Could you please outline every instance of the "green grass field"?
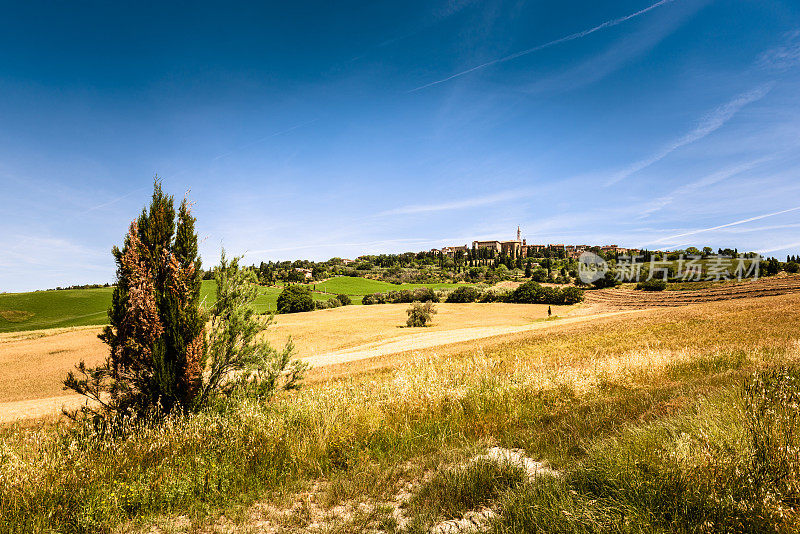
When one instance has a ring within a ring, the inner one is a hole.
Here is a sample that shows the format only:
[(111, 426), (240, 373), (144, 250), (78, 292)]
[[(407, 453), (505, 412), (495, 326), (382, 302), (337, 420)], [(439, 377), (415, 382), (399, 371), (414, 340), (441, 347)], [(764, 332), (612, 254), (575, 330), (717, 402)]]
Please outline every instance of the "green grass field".
[[(94, 289), (83, 289), (0, 294), (0, 333), (78, 326), (103, 325), (107, 323), (107, 311), (110, 305), (113, 287)], [(436, 289), (453, 289), (457, 284), (442, 283), (438, 284), (404, 284), (400, 285), (354, 277), (338, 277), (328, 281), (311, 285), (315, 290), (311, 296), (317, 301), (323, 301), (332, 298), (337, 294), (346, 294), (350, 296), (353, 304), (361, 304), (361, 296), (371, 293), (428, 287)], [(279, 287), (260, 287), (255, 306), (257, 313), (275, 312), (277, 306), (277, 300), (283, 288)], [(213, 280), (207, 280), (202, 283), (201, 296), (207, 307), (214, 303), (216, 286)]]
[(97, 289), (83, 289), (0, 294), (0, 332), (5, 332), (88, 325), (99, 325), (107, 323), (107, 310), (111, 302), (112, 288), (99, 288)]
[[(107, 323), (107, 311), (110, 305), (113, 288), (109, 288), (44, 291), (0, 294), (0, 332), (10, 332), (79, 326), (102, 325)], [(277, 299), (281, 289), (269, 287), (262, 287), (256, 303), (256, 311), (260, 313), (275, 311)], [(201, 296), (207, 306), (215, 301), (215, 281), (203, 281)], [(328, 299), (328, 295), (320, 295), (320, 299)]]
[(349, 277), (344, 276), (331, 279), (327, 281), (313, 284), (316, 291), (333, 294), (346, 294), (350, 296), (363, 296), (368, 294), (409, 289), (414, 289), (422, 287), (427, 287), (435, 289), (451, 289), (459, 286), (459, 284), (449, 283), (413, 284), (409, 283), (401, 284), (396, 284), (356, 277)]
[[(113, 288), (109, 288), (44, 291), (0, 294), (0, 333), (78, 326), (103, 325), (107, 323), (107, 311), (110, 305)], [(401, 286), (357, 278), (343, 278), (330, 281), (331, 287), (326, 288), (326, 292), (312, 292), (313, 300), (322, 301), (332, 298), (336, 294), (344, 293), (353, 297), (353, 304), (361, 304), (360, 295), (372, 292), (421, 287), (421, 285), (405, 284)], [(275, 312), (277, 306), (277, 300), (283, 288), (278, 287), (260, 287), (255, 306), (257, 313)], [(208, 279), (202, 283), (201, 298), (207, 307), (214, 303), (216, 286), (214, 281)], [(426, 284), (433, 287), (447, 287), (455, 284)], [(364, 287), (370, 290), (363, 293)], [(322, 284), (317, 288), (322, 289)]]

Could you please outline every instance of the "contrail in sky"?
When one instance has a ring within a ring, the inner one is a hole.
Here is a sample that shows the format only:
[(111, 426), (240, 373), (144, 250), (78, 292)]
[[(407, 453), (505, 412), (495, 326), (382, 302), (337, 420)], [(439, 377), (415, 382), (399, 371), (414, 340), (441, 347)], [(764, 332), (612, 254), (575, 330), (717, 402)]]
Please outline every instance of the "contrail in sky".
[(775, 212), (760, 215), (736, 221), (729, 223), (708, 228), (700, 229), (687, 232), (666, 237), (652, 242), (651, 244), (659, 244), (668, 242), (674, 239), (705, 232), (717, 230), (729, 227), (747, 223), (766, 218), (800, 210), (800, 206), (791, 208)]
[(675, 0), (660, 0), (660, 1), (632, 14), (605, 22), (595, 27), (560, 38), (507, 56), (484, 63), (442, 79), (411, 89), (407, 93), (415, 92), (432, 86), (437, 85), (486, 67), (505, 62), (563, 43), (584, 37), (603, 29), (615, 26), (644, 14), (663, 5), (673, 2)]
[(244, 149), (272, 138), (280, 136), (300, 128), (317, 122), (320, 119), (315, 119), (295, 125), (294, 126), (278, 131), (266, 136), (239, 146), (225, 153), (219, 155), (213, 158), (212, 161), (216, 161), (220, 159), (228, 156), (239, 150)]
[(139, 188), (133, 190), (128, 193), (101, 204), (93, 206), (78, 214), (83, 215), (90, 212), (112, 205), (124, 199), (129, 197), (138, 192), (149, 188), (149, 186), (145, 187)]

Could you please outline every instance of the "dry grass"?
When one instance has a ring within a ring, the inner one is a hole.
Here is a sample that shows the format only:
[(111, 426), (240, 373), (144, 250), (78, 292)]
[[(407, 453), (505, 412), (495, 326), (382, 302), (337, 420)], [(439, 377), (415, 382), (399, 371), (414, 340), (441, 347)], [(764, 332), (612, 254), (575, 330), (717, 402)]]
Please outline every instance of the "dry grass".
[(66, 373), (82, 358), (89, 364), (97, 364), (107, 356), (107, 348), (97, 337), (100, 327), (81, 327), (29, 333), (0, 334), (0, 402), (7, 402), (66, 395), (61, 386)]
[[(320, 311), (276, 316), (276, 323), (268, 330), (268, 337), (273, 344), (283, 343), (287, 336), (291, 335), (298, 349), (298, 357), (308, 357), (369, 344), (394, 340), (419, 333), (419, 330), (405, 328), (407, 304), (386, 304), (366, 306), (350, 306)], [(528, 324), (547, 317), (547, 305), (484, 303), (455, 304), (436, 304), (437, 314), (432, 325), (424, 330), (428, 332), (441, 332), (474, 327), (515, 326)], [(571, 308), (566, 306), (553, 306), (553, 313), (563, 315)]]
[[(100, 327), (77, 327), (65, 329), (0, 334), (0, 403), (65, 396), (61, 387), (65, 375), (81, 358), (91, 365), (101, 362), (107, 356), (107, 348), (97, 338)], [(365, 345), (374, 345), (419, 334), (419, 330), (404, 328), (406, 304), (389, 304), (370, 306), (350, 306), (328, 310), (277, 316), (275, 324), (268, 329), (268, 337), (275, 346), (281, 346), (292, 335), (300, 357), (307, 357)], [(426, 335), (473, 327), (512, 326), (525, 325), (547, 317), (547, 306), (520, 304), (475, 304), (437, 304), (439, 312), (432, 327), (424, 329)], [(8, 419), (36, 412), (35, 406), (20, 404), (5, 408), (3, 418)], [(43, 402), (42, 407), (48, 414), (57, 412), (48, 400)], [(554, 314), (565, 313), (570, 308), (553, 306)]]
[[(420, 481), (424, 474), (443, 464), (456, 464), (489, 444), (524, 449), (531, 458), (547, 461), (560, 470), (575, 469), (591, 450), (631, 428), (703, 409), (708, 397), (730, 391), (755, 369), (799, 360), (800, 343), (799, 294), (751, 300), (711, 303), (569, 324), (553, 321), (553, 327), (482, 342), (484, 350), (475, 350), (475, 342), (420, 352), (407, 359), (386, 359), (387, 368), (378, 373), (366, 372), (367, 361), (339, 369), (362, 370), (361, 374), (323, 380), (265, 406), (252, 405), (198, 414), (153, 428), (136, 429), (128, 439), (109, 441), (102, 435), (85, 447), (78, 434), (55, 436), (47, 429), (25, 432), (6, 429), (6, 471), (18, 493), (9, 492), (8, 511), (31, 526), (47, 526), (57, 530), (99, 529), (138, 519), (131, 531), (150, 531), (153, 514), (165, 514), (165, 524), (185, 514), (193, 525), (215, 524), (221, 514), (261, 499), (261, 508), (276, 503), (276, 496), (321, 484), (325, 492), (318, 500), (329, 511), (344, 503), (387, 503), (407, 480)], [(308, 530), (309, 522), (298, 509), (296, 531)], [(335, 517), (318, 531), (338, 532)], [(243, 523), (229, 530), (247, 530), (248, 513), (242, 513)], [(340, 531), (358, 532), (357, 525)]]

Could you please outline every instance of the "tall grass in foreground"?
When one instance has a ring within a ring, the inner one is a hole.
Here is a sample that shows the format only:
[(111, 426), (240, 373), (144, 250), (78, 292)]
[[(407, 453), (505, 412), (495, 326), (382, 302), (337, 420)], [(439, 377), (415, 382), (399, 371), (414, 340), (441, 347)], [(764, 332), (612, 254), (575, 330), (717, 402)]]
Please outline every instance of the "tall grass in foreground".
[[(391, 490), (393, 468), (405, 460), (490, 442), (533, 450), (557, 463), (566, 464), (590, 450), (596, 440), (641, 417), (676, 396), (691, 396), (709, 386), (709, 376), (701, 375), (678, 386), (664, 379), (679, 370), (679, 354), (656, 364), (661, 357), (631, 354), (626, 362), (622, 357), (612, 364), (620, 379), (611, 383), (604, 366), (593, 366), (591, 371), (502, 372), (485, 359), (447, 362), (421, 361), (392, 372), (389, 376), (364, 382), (343, 382), (285, 397), (272, 404), (235, 403), (195, 415), (171, 417), (161, 424), (131, 421), (117, 434), (84, 426), (4, 434), (0, 474), (0, 527), (9, 532), (49, 531), (84, 532), (108, 531), (120, 522), (147, 515), (182, 512), (200, 516), (235, 499), (246, 502), (269, 493), (287, 490), (300, 481), (322, 477), (363, 481), (343, 491), (339, 499), (374, 493), (378, 487)], [(746, 359), (739, 354), (715, 354), (704, 367), (727, 373), (741, 368)], [(645, 383), (661, 383), (661, 387), (640, 388)]]
[(504, 497), (502, 518), (493, 525), (493, 532), (794, 532), (800, 529), (800, 516), (796, 509), (800, 495), (796, 483), (800, 470), (796, 417), (796, 399), (800, 393), (797, 368), (760, 372), (745, 383), (743, 397), (734, 389), (692, 414), (629, 429), (617, 437), (601, 440), (589, 450), (586, 458), (563, 479), (540, 480)]
[[(699, 319), (586, 330), (574, 338), (554, 336), (510, 345), (485, 354), (471, 352), (449, 358), (423, 357), (385, 373), (340, 381), (283, 395), (268, 404), (234, 401), (191, 416), (172, 415), (162, 423), (128, 420), (115, 432), (89, 426), (22, 428), (8, 427), (0, 431), (0, 532), (108, 532), (119, 527), (148, 530), (148, 522), (162, 516), (186, 515), (199, 524), (233, 507), (264, 499), (274, 502), (321, 479), (326, 482), (320, 501), (330, 505), (349, 500), (379, 503), (391, 500), (402, 482), (417, 480), (444, 464), (458, 464), (489, 444), (525, 449), (530, 456), (565, 472), (562, 479), (519, 484), (509, 474), (473, 473), (447, 478), (431, 494), (449, 503), (444, 509), (420, 509), (421, 523), (456, 513), (457, 508), (488, 505), (497, 508), (502, 517), (493, 527), (499, 531), (627, 532), (791, 530), (795, 515), (796, 443), (790, 407), (795, 400), (794, 371), (777, 371), (773, 379), (766, 368), (798, 360), (798, 345), (784, 327), (795, 315), (787, 315), (769, 329), (753, 322), (747, 337), (725, 336), (724, 318), (715, 317), (716, 331)], [(637, 346), (632, 343), (643, 329), (660, 339), (660, 346)], [(679, 348), (679, 339), (694, 339), (694, 348)], [(301, 531), (310, 526), (299, 518), (292, 528)], [(713, 343), (704, 344), (700, 335), (712, 331)], [(750, 389), (741, 394), (746, 379)]]

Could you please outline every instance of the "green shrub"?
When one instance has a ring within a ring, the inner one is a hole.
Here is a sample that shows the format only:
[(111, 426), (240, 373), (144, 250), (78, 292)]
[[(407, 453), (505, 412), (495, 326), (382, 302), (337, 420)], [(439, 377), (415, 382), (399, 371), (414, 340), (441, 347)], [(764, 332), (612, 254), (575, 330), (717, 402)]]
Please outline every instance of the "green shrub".
[(569, 305), (576, 304), (583, 301), (584, 297), (583, 291), (576, 287), (566, 287), (561, 289), (561, 297), (564, 305)]
[(540, 282), (546, 282), (548, 277), (547, 270), (540, 267), (535, 269), (532, 273), (531, 277), (533, 281)]
[(287, 285), (277, 299), (277, 308), (279, 313), (292, 313), (312, 311), (315, 307), (309, 286), (293, 285)]
[(437, 303), (440, 301), (439, 297), (433, 289), (425, 287), (426, 288), (418, 288), (413, 291), (413, 300), (423, 302), (432, 302)]
[(265, 321), (256, 317), (253, 305), (258, 295), (256, 274), (252, 270), (239, 268), (240, 257), (227, 261), (223, 248), (219, 265), (215, 270), (217, 295), (207, 327), (207, 357), (199, 361), (198, 368), (207, 370), (198, 382), (198, 391), (194, 400), (195, 407), (201, 407), (219, 398), (226, 398), (236, 395), (269, 400), (279, 388), (298, 389), (308, 365), (292, 358), (294, 347), (290, 339), (281, 351), (275, 350), (263, 336), (263, 332), (268, 328), (272, 320), (271, 316)]
[(614, 287), (619, 284), (615, 274), (611, 271), (607, 271), (603, 277), (591, 283), (593, 286), (598, 289)]
[(414, 302), (411, 307), (407, 311), (408, 316), (407, 325), (409, 327), (423, 327), (428, 326), (432, 319), (432, 316), (437, 313), (437, 312), (433, 303), (429, 301), (425, 303), (418, 302)]
[(509, 290), (502, 290), (488, 289), (482, 293), (477, 301), (483, 303), (502, 302), (512, 302), (512, 298), (513, 292)]
[(334, 297), (327, 300), (317, 301), (314, 302), (314, 306), (316, 310), (330, 309), (342, 306), (342, 304), (338, 297)]
[(797, 263), (793, 261), (784, 264), (784, 270), (789, 273), (796, 273), (800, 272), (800, 264)]
[(663, 280), (659, 279), (652, 279), (636, 283), (636, 290), (653, 291), (664, 291), (667, 286), (667, 282)]
[(481, 292), (477, 288), (469, 286), (464, 286), (456, 289), (446, 297), (446, 303), (469, 303), (477, 301), (481, 297)]
[(583, 292), (579, 288), (573, 287), (562, 288), (545, 287), (534, 281), (529, 281), (518, 287), (510, 296), (510, 301), (516, 303), (530, 303), (559, 305), (568, 304), (574, 304), (583, 300)]
[(366, 295), (362, 298), (362, 304), (369, 305), (373, 304), (396, 303), (429, 302), (439, 303), (440, 299), (439, 295), (431, 288), (418, 288), (413, 290), (406, 289), (398, 291), (390, 291), (386, 293), (377, 293)]
[(340, 294), (336, 297), (343, 307), (344, 306), (351, 305), (352, 303), (351, 297), (345, 294)]
[(386, 304), (386, 298), (384, 294), (380, 293), (372, 293), (374, 294), (369, 294), (362, 297), (362, 305), (382, 304)]

